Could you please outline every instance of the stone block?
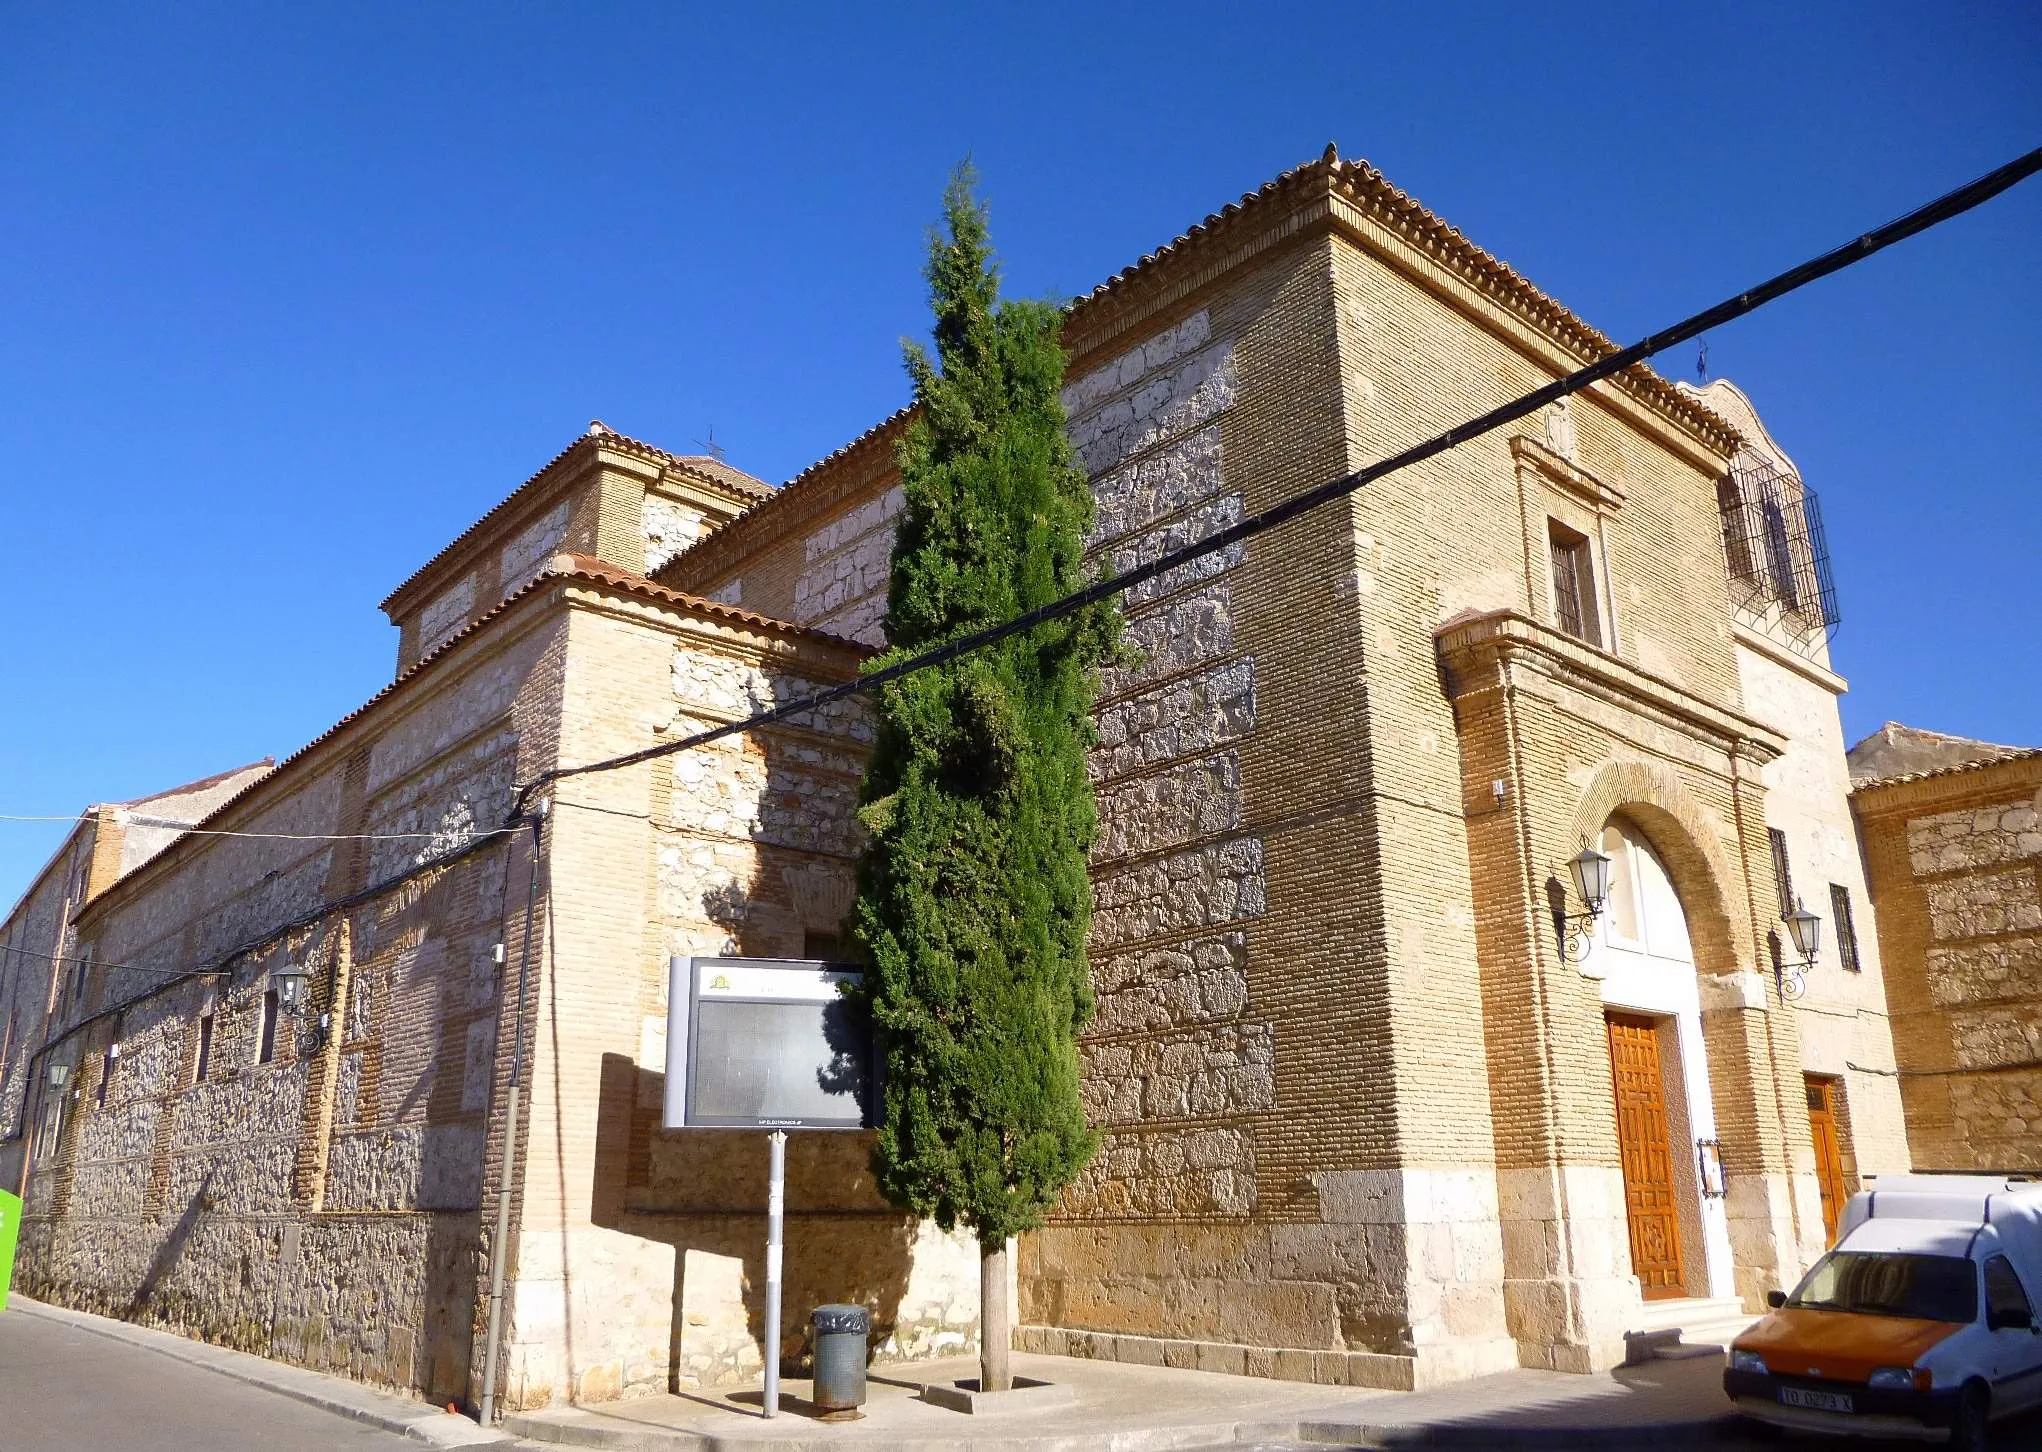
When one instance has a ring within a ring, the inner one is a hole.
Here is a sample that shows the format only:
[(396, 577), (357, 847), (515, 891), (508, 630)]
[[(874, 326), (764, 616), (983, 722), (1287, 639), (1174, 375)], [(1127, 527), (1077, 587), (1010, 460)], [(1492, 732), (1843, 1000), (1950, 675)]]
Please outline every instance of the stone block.
[(1309, 1383), (1315, 1380), (1315, 1353), (1309, 1350), (1297, 1349), (1277, 1349), (1274, 1354), (1271, 1376), (1278, 1380)]
[(1406, 1217), (1403, 1174), (1397, 1170), (1321, 1171), (1311, 1178), (1318, 1195), (1320, 1219), (1328, 1223), (1369, 1224), (1404, 1224)]
[(1238, 1345), (1209, 1342), (1194, 1342), (1193, 1366), (1198, 1370), (1220, 1374), (1247, 1375), (1247, 1349)]

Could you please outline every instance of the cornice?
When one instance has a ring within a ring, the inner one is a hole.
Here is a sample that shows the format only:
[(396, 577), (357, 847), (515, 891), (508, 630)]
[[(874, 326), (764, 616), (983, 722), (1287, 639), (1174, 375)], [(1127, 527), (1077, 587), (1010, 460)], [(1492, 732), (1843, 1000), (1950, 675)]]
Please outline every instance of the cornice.
[[(1276, 248), (1338, 231), (1497, 331), (1502, 323), (1516, 345), (1556, 372), (1566, 372), (1617, 351), (1618, 345), (1361, 162), (1341, 161), (1330, 147), (1323, 157), (1282, 174), (1207, 218), (1073, 301), (1062, 331), (1073, 379), (1132, 330), (1157, 314), (1184, 309), (1194, 298)], [(659, 578), (706, 585), (738, 571), (754, 551), (829, 511), (869, 477), (845, 478), (871, 449), (896, 440), (915, 415), (911, 404), (794, 477), (777, 491), (660, 568)], [(1703, 468), (1720, 468), (1743, 442), (1732, 425), (1641, 363), (1590, 391), (1598, 403), (1655, 425), (1657, 435)]]
[[(604, 607), (622, 600), (655, 607), (668, 624), (697, 627), (719, 642), (743, 642), (747, 649), (784, 655), (791, 652), (848, 678), (874, 651), (858, 641), (680, 591), (583, 556), (563, 553), (554, 557), (547, 577), (561, 584), (574, 603)], [(646, 618), (641, 612), (633, 611), (633, 618)]]
[(1521, 468), (1528, 469), (1598, 513), (1611, 514), (1621, 509), (1629, 496), (1622, 488), (1604, 481), (1528, 436), (1516, 435), (1508, 441), (1513, 457)]
[[(1155, 312), (1165, 311), (1272, 246), (1333, 226), (1408, 272), (1420, 261), (1432, 287), (1461, 301), (1478, 298), (1522, 323), (1578, 367), (1618, 351), (1617, 344), (1361, 161), (1342, 161), (1330, 145), (1320, 159), (1288, 170), (1124, 269), (1074, 303), (1065, 336), (1074, 355), (1107, 349), (1114, 335)], [(1728, 458), (1742, 441), (1734, 427), (1641, 362), (1612, 378), (1608, 386), (1639, 401), (1712, 454)]]
[(1785, 754), (1787, 737), (1766, 724), (1698, 696), (1680, 686), (1579, 641), (1520, 612), (1503, 610), (1451, 620), (1435, 631), (1435, 642), (1446, 671), (1449, 696), (1456, 699), (1474, 689), (1485, 666), (1499, 668), (1521, 662), (1548, 676), (1633, 710), (1656, 714), (1714, 743), (1729, 755), (1763, 765)]

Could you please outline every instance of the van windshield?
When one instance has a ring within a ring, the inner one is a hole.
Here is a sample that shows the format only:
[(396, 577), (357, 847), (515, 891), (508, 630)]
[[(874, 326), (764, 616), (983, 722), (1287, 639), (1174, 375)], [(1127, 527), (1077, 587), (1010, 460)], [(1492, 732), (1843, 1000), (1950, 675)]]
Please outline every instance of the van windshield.
[(1827, 1310), (1970, 1324), (1977, 1312), (1977, 1271), (1972, 1261), (1959, 1257), (1883, 1252), (1839, 1252), (1830, 1253), (1817, 1263), (1786, 1303), (1793, 1308)]

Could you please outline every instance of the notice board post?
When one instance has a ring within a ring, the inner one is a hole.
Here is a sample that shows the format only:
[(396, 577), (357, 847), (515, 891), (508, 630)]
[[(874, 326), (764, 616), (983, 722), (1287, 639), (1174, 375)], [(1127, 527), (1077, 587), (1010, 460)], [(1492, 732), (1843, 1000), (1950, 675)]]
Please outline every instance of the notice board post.
[(777, 1416), (785, 1206), (785, 1152), (788, 1129), (857, 1130), (873, 1125), (871, 1033), (844, 989), (863, 980), (857, 967), (824, 961), (675, 956), (670, 961), (667, 1060), (663, 1122), (667, 1129), (744, 1129), (768, 1131), (769, 1168), (763, 1404), (766, 1417)]

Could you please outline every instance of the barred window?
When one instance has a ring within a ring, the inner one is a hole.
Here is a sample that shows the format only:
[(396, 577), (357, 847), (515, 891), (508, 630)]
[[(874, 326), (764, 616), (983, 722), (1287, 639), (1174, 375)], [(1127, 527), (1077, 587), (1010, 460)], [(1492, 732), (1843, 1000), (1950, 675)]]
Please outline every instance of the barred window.
[(1596, 605), (1596, 588), (1590, 543), (1587, 538), (1557, 522), (1549, 520), (1549, 544), (1556, 623), (1563, 632), (1592, 644), (1601, 645), (1600, 621)]
[(1835, 934), (1841, 965), (1847, 971), (1856, 972), (1861, 971), (1858, 943), (1854, 925), (1851, 900), (1847, 886), (1832, 883), (1830, 887), (1830, 895)]
[(1792, 885), (1791, 868), (1785, 835), (1781, 830), (1768, 828), (1768, 834), (1779, 900), (1779, 911), (1783, 919), (1794, 910), (1796, 900)]

